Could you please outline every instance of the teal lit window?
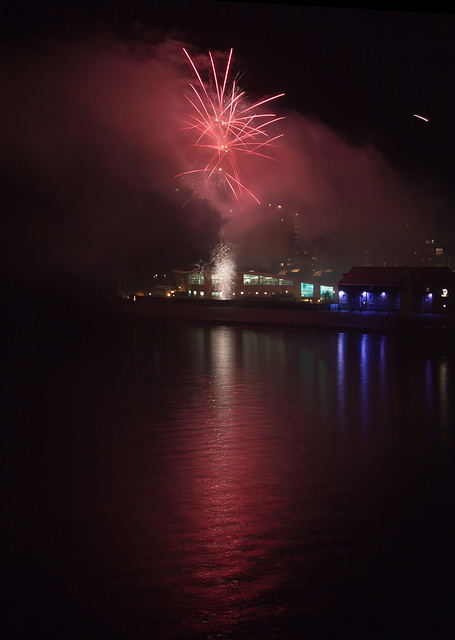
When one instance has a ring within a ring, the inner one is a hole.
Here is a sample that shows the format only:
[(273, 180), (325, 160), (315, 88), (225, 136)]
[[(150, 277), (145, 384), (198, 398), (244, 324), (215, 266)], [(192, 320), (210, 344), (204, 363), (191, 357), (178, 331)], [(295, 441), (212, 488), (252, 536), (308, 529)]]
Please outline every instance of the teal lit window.
[(309, 283), (301, 283), (301, 297), (306, 298), (308, 298), (313, 296), (314, 289), (314, 285)]
[(330, 286), (321, 285), (320, 288), (320, 294), (321, 300), (333, 300), (334, 298), (334, 288)]
[(259, 277), (258, 275), (250, 274), (244, 274), (243, 277), (243, 284), (246, 285), (255, 285), (259, 284)]

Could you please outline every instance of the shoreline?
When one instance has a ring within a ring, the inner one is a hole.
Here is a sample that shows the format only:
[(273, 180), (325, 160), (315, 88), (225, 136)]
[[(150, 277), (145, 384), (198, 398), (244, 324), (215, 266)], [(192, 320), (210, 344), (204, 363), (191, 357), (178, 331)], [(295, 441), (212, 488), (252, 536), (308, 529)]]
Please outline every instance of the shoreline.
[(108, 314), (160, 320), (218, 322), (236, 324), (278, 325), (300, 327), (330, 328), (337, 330), (353, 329), (388, 332), (394, 332), (403, 330), (412, 331), (435, 332), (441, 330), (455, 333), (455, 323), (453, 317), (424, 314), (415, 314), (408, 318), (401, 317), (399, 313), (383, 313), (331, 310), (323, 305), (315, 305), (310, 308), (295, 302), (268, 303), (261, 301), (194, 301), (186, 299), (147, 299), (125, 300), (124, 299), (108, 300), (95, 305), (92, 309)]
[(44, 338), (50, 349), (54, 340), (67, 340), (75, 330), (79, 340), (79, 330), (91, 325), (108, 328), (112, 323), (139, 323), (145, 328), (150, 327), (153, 332), (164, 324), (195, 323), (207, 325), (225, 325), (258, 329), (274, 329), (298, 331), (314, 331), (379, 334), (390, 336), (403, 354), (423, 354), (429, 357), (455, 355), (455, 317), (421, 314), (416, 314), (408, 318), (401, 317), (399, 313), (383, 313), (331, 310), (324, 305), (305, 305), (301, 303), (286, 301), (276, 302), (255, 300), (229, 301), (210, 300), (196, 301), (183, 298), (165, 299), (161, 298), (133, 300), (113, 298), (98, 298), (89, 300), (50, 300), (9, 307), (4, 315), (12, 353), (33, 348), (33, 343)]

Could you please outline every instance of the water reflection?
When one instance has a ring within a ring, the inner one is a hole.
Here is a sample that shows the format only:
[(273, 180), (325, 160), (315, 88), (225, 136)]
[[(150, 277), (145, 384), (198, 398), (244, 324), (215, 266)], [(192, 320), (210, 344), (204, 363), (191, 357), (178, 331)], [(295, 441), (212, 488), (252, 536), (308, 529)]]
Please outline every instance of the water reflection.
[(439, 363), (438, 371), (439, 383), (438, 381), (439, 399), (439, 403), (441, 426), (444, 431), (448, 427), (449, 407), (448, 384), (448, 363), (446, 359), (441, 359)]
[(337, 377), (336, 381), (338, 412), (337, 421), (339, 429), (344, 429), (350, 425), (361, 424), (364, 429), (368, 430), (377, 420), (382, 418), (387, 404), (387, 377), (389, 373), (387, 367), (388, 351), (391, 345), (387, 345), (387, 336), (366, 334), (354, 335), (339, 332), (337, 341), (336, 358), (336, 366)]
[(450, 452), (453, 447), (454, 433), (453, 435), (454, 414), (453, 401), (455, 389), (454, 381), (452, 380), (453, 374), (452, 370), (453, 362), (444, 357), (436, 360), (437, 361), (428, 360), (426, 364), (427, 377), (426, 399), (428, 422), (433, 428), (429, 430), (429, 435), (433, 437), (437, 437), (439, 441), (437, 449), (441, 451), (441, 465), (442, 463), (445, 467), (450, 459)]
[[(270, 421), (270, 407), (257, 378), (260, 351), (256, 332), (241, 333), (226, 327), (210, 330), (209, 339), (204, 342), (205, 359), (209, 366), (208, 383), (199, 389), (198, 395), (204, 418), (203, 430), (192, 421), (201, 419), (201, 409), (186, 423), (186, 428), (197, 436), (189, 451), (186, 466), (192, 469), (191, 476), (185, 475), (186, 499), (178, 502), (186, 524), (177, 541), (177, 550), (182, 556), (183, 569), (189, 573), (186, 590), (193, 623), (208, 632), (214, 624), (230, 628), (240, 623), (246, 624), (251, 615), (250, 606), (272, 588), (279, 576), (276, 565), (271, 572), (270, 560), (272, 549), (270, 543), (264, 544), (263, 540), (273, 541), (281, 524), (277, 521), (275, 496), (269, 490), (276, 474), (270, 453), (261, 441), (261, 434), (266, 442)], [(271, 344), (265, 339), (264, 349), (267, 353)], [(243, 357), (245, 368), (238, 366)]]
[(359, 389), (359, 399), (361, 418), (363, 427), (369, 427), (369, 418), (372, 407), (370, 401), (369, 379), (370, 375), (370, 368), (372, 363), (370, 363), (371, 353), (371, 343), (369, 339), (370, 336), (363, 334), (360, 339), (360, 351), (359, 364), (360, 368), (359, 375), (360, 380)]
[[(446, 429), (450, 418), (449, 367), (446, 361), (421, 358), (397, 359), (393, 343), (385, 336), (369, 334), (311, 334), (229, 327), (193, 327), (174, 342), (179, 364), (160, 391), (166, 430), (154, 443), (160, 446), (160, 461), (150, 449), (149, 484), (153, 483), (160, 464), (167, 459), (166, 487), (162, 488), (170, 502), (170, 510), (153, 536), (162, 561), (149, 563), (150, 578), (158, 572), (181, 626), (189, 632), (229, 638), (249, 627), (251, 637), (259, 637), (266, 626), (270, 637), (291, 637), (287, 620), (317, 630), (325, 606), (339, 612), (344, 607), (354, 615), (354, 602), (363, 602), (367, 608), (376, 583), (384, 585), (394, 572), (380, 532), (394, 530), (398, 511), (415, 523), (414, 502), (425, 482), (423, 472), (444, 458), (446, 466), (451, 457), (436, 434)], [(150, 375), (150, 370), (139, 368), (137, 375)], [(421, 399), (426, 399), (426, 411), (421, 410)], [(162, 518), (165, 511), (154, 501)], [(433, 450), (427, 448), (429, 432)], [(170, 367), (165, 358), (162, 367)]]
[(346, 397), (346, 356), (346, 334), (343, 333), (338, 334), (337, 349), (337, 381), (336, 385), (337, 397), (337, 407), (339, 419), (339, 425), (340, 429), (344, 429), (347, 420), (346, 407), (347, 398)]
[[(350, 639), (378, 637), (416, 637), (415, 632), (446, 619), (444, 577), (450, 574), (451, 539), (448, 534), (454, 464), (453, 431), (454, 361), (437, 357), (398, 356), (392, 338), (381, 335), (202, 325), (150, 326), (146, 324), (111, 331), (109, 348), (100, 349), (98, 339), (46, 378), (41, 391), (52, 410), (40, 424), (27, 463), (23, 492), (33, 509), (34, 534), (22, 534), (21, 554), (41, 569), (30, 581), (23, 561), (16, 581), (31, 585), (19, 609), (34, 610), (36, 628), (65, 630), (74, 622), (74, 637), (209, 639), (234, 638), (292, 640), (305, 636), (320, 639), (338, 637), (342, 628)], [(16, 502), (17, 490), (11, 500), (22, 532), (31, 515)], [(47, 581), (41, 600), (36, 596), (42, 575)], [(429, 610), (429, 601), (433, 608), (426, 627), (421, 612)], [(52, 395), (57, 382), (61, 392), (57, 406)], [(40, 441), (49, 452), (44, 465)]]
[[(406, 430), (399, 432), (405, 414), (418, 434), (422, 420), (413, 406), (417, 396), (430, 394), (423, 361), (402, 363), (394, 370), (393, 347), (385, 336), (337, 334), (336, 338), (327, 335), (309, 343), (296, 334), (242, 330), (224, 327), (205, 329), (197, 361), (202, 357), (206, 383), (198, 388), (198, 409), (186, 417), (185, 429), (191, 434), (191, 445), (183, 459), (181, 483), (176, 487), (177, 504), (184, 527), (175, 534), (174, 548), (187, 575), (184, 590), (188, 600), (180, 615), (200, 630), (228, 637), (239, 625), (258, 624), (258, 615), (274, 628), (278, 638), (284, 630), (283, 616), (297, 616), (301, 624), (308, 623), (317, 607), (315, 593), (323, 587), (329, 600), (347, 577), (338, 571), (345, 537), (359, 545), (362, 534), (353, 528), (360, 508), (367, 531), (388, 513), (387, 503), (401, 479), (400, 496), (407, 492), (409, 469), (415, 470), (423, 451), (414, 443), (410, 446)], [(332, 587), (319, 585), (319, 572), (331, 572)], [(333, 535), (337, 512), (343, 514), (344, 526)], [(342, 430), (346, 436), (342, 449), (334, 435)], [(374, 558), (373, 548), (364, 541), (364, 552)], [(286, 601), (275, 602), (278, 593), (286, 593)], [(308, 615), (297, 614), (300, 605)], [(368, 565), (355, 571), (371, 571)], [(393, 455), (388, 448), (395, 439)]]

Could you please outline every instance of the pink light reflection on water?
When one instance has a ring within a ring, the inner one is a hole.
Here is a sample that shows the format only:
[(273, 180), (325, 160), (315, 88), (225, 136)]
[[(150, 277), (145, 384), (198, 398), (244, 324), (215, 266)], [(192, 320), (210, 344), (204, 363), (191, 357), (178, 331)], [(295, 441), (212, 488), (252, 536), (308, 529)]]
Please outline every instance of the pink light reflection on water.
[[(263, 606), (274, 587), (289, 578), (284, 563), (276, 564), (276, 552), (283, 534), (283, 506), (274, 488), (279, 485), (280, 463), (270, 452), (267, 433), (275, 420), (270, 400), (262, 395), (253, 399), (248, 383), (248, 373), (238, 368), (238, 349), (235, 332), (227, 328), (221, 328), (216, 332), (212, 332), (207, 347), (213, 376), (210, 384), (201, 387), (197, 403), (206, 408), (204, 426), (196, 428), (189, 423), (188, 428), (199, 435), (191, 444), (193, 474), (187, 474), (185, 479), (192, 477), (191, 486), (187, 487), (188, 499), (181, 506), (191, 505), (186, 514), (185, 528), (180, 532), (177, 551), (187, 557), (185, 571), (191, 575), (185, 588), (193, 601), (198, 602), (200, 617), (199, 625), (205, 628), (213, 619), (217, 625), (228, 626), (258, 617), (257, 607)], [(256, 431), (263, 428), (266, 441), (262, 448)], [(284, 606), (275, 602), (274, 609), (281, 610)], [(191, 548), (194, 553), (186, 556), (185, 548)]]

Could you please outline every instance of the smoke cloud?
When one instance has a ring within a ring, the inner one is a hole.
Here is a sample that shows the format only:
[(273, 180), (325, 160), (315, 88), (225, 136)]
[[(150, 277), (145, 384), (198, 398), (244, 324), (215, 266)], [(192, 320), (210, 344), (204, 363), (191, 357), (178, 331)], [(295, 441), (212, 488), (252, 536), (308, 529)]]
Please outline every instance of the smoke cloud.
[[(0, 61), (5, 99), (0, 106), (3, 188), (6, 198), (4, 225), (7, 272), (19, 277), (45, 279), (61, 273), (103, 278), (126, 268), (148, 277), (151, 270), (182, 266), (207, 257), (211, 246), (218, 241), (220, 220), (224, 220), (224, 233), (238, 245), (242, 262), (274, 258), (286, 251), (276, 207), (280, 203), (290, 215), (299, 214), (302, 243), (317, 245), (344, 266), (372, 242), (387, 242), (393, 227), (423, 228), (445, 204), (404, 182), (375, 148), (354, 146), (328, 128), (276, 103), (273, 110), (286, 118), (276, 125), (283, 134), (272, 151), (276, 161), (248, 157), (242, 169), (244, 182), (261, 201), (261, 206), (246, 195), (240, 206), (201, 189), (193, 179), (178, 179), (174, 176), (191, 169), (195, 158), (191, 142), (182, 130), (188, 108), (184, 95), (194, 77), (181, 48), (186, 44), (170, 37), (153, 44), (127, 42), (105, 35), (99, 39), (70, 42), (46, 41), (21, 50), (3, 50)], [(207, 56), (194, 54), (194, 61), (202, 70), (208, 63)]]
[[(303, 246), (313, 246), (322, 250), (328, 261), (341, 268), (350, 266), (365, 257), (365, 252), (375, 253), (378, 260), (390, 258), (390, 253), (400, 241), (402, 250), (416, 246), (429, 231), (430, 221), (444, 210), (446, 205), (428, 191), (405, 180), (373, 146), (354, 146), (323, 124), (293, 111), (285, 113), (286, 119), (280, 123), (285, 137), (277, 143), (276, 153), (277, 163), (263, 164), (258, 175), (251, 175), (252, 189), (259, 195), (264, 204), (269, 204), (271, 217), (279, 204), (287, 214), (299, 215), (299, 239)], [(259, 217), (264, 210), (263, 206), (233, 223), (241, 237), (251, 225), (260, 225)]]

